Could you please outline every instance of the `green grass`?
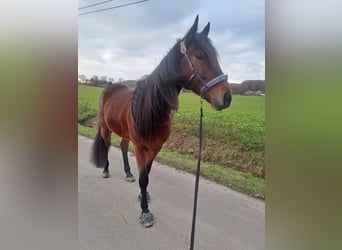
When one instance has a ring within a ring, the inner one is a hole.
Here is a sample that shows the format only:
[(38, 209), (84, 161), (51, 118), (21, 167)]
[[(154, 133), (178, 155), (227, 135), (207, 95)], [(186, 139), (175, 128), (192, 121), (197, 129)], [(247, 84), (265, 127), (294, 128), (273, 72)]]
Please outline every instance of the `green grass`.
[[(204, 145), (202, 155), (201, 175), (206, 178), (259, 198), (263, 198), (265, 193), (264, 166), (264, 148), (265, 116), (264, 111), (265, 97), (233, 96), (233, 100), (231, 108), (221, 111), (214, 111), (209, 104), (204, 101), (203, 106), (204, 113), (203, 122)], [(194, 94), (188, 93), (181, 93), (179, 97), (179, 110), (174, 114), (173, 123), (173, 133), (162, 150), (157, 156), (157, 160), (183, 170), (194, 173), (197, 163), (196, 152), (192, 154), (185, 152), (191, 147), (196, 151), (198, 147), (199, 110), (200, 104), (200, 98)], [(78, 89), (79, 115), (79, 123), (78, 130), (80, 134), (93, 138), (96, 133), (95, 128), (90, 128), (86, 120), (94, 119), (97, 113), (98, 103), (98, 99), (103, 89), (101, 88), (80, 85)], [(112, 133), (112, 144), (118, 147), (121, 139)], [(130, 151), (134, 150), (131, 144)], [(180, 144), (180, 138), (183, 142)]]
[[(260, 177), (265, 177), (265, 164), (264, 153), (265, 147), (264, 143), (265, 127), (265, 97), (257, 96), (244, 96), (234, 95), (232, 104), (230, 108), (220, 111), (214, 111), (209, 103), (203, 101), (203, 111), (204, 115), (203, 120), (204, 149), (203, 157), (206, 161), (226, 167), (231, 167), (249, 172)], [(188, 93), (184, 93), (179, 96), (180, 103), (178, 112), (174, 114), (173, 128), (174, 134), (178, 133), (181, 135), (169, 138), (172, 143), (167, 144), (168, 148), (172, 150), (177, 150), (181, 147), (176, 143), (183, 137), (188, 137), (190, 138), (182, 143), (184, 148), (189, 148), (196, 144), (197, 140), (195, 141), (189, 137), (197, 138), (199, 133), (200, 98), (194, 94)]]
[(93, 118), (97, 116), (98, 104), (98, 100), (101, 93), (103, 89), (102, 88), (86, 86), (84, 85), (79, 85), (78, 90), (78, 123), (85, 124)]
[[(265, 98), (258, 96), (242, 96), (234, 95), (232, 104), (230, 108), (220, 111), (214, 111), (207, 102), (203, 103), (204, 116), (203, 118), (205, 135), (212, 139), (220, 141), (225, 141), (230, 144), (239, 145), (249, 150), (256, 150), (264, 148), (265, 120)], [(189, 133), (196, 136), (198, 135), (199, 111), (200, 103), (198, 96), (188, 93), (186, 94), (181, 94), (179, 98), (180, 104), (179, 112), (176, 113), (174, 122), (175, 128)]]
[(89, 106), (89, 108), (96, 110), (98, 109), (98, 103), (99, 97), (101, 94), (103, 90), (103, 88), (96, 87), (83, 85), (79, 85), (78, 88), (78, 103), (81, 104), (87, 103)]
[[(248, 194), (252, 196), (260, 198), (264, 198), (265, 192), (265, 184), (263, 179), (254, 176), (250, 173), (243, 172), (206, 162), (201, 162), (201, 176), (205, 178), (230, 187), (234, 189)], [(187, 155), (181, 154), (175, 152), (171, 152), (167, 150), (162, 150), (158, 155), (156, 159), (160, 162), (166, 164), (170, 165), (178, 169), (184, 170), (191, 173), (196, 173), (197, 165), (197, 161), (191, 157)]]

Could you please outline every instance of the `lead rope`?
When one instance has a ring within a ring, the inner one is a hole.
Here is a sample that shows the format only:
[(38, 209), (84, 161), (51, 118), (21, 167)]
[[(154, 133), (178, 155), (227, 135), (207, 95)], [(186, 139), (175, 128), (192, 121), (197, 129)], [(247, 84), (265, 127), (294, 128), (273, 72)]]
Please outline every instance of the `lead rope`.
[(196, 221), (197, 204), (198, 196), (199, 181), (200, 171), (201, 157), (202, 147), (202, 129), (203, 107), (203, 98), (205, 98), (205, 94), (208, 89), (214, 86), (220, 82), (227, 79), (227, 75), (221, 75), (217, 77), (206, 83), (201, 76), (197, 73), (192, 64), (189, 57), (186, 52), (186, 48), (184, 39), (180, 43), (180, 51), (185, 57), (192, 72), (192, 73), (188, 81), (189, 82), (196, 76), (201, 82), (203, 86), (200, 91), (200, 117), (199, 140), (199, 147), (198, 162), (197, 166), (195, 186), (194, 199), (193, 215), (192, 222), (191, 236), (190, 245), (190, 250), (193, 250), (194, 248), (195, 229)]
[(193, 218), (192, 221), (191, 238), (190, 245), (190, 250), (193, 250), (194, 248), (195, 229), (196, 221), (197, 204), (198, 194), (199, 183), (200, 169), (201, 160), (202, 144), (202, 127), (203, 107), (203, 99), (201, 95), (200, 102), (200, 118), (199, 137), (199, 148), (198, 161), (196, 175), (195, 187), (194, 196)]

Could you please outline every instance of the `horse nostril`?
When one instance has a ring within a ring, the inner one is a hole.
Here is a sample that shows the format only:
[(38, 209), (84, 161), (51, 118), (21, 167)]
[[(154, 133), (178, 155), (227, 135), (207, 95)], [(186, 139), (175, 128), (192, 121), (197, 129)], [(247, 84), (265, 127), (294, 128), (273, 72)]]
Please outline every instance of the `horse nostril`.
[(232, 97), (227, 91), (224, 95), (224, 105), (225, 107), (229, 107), (231, 103)]

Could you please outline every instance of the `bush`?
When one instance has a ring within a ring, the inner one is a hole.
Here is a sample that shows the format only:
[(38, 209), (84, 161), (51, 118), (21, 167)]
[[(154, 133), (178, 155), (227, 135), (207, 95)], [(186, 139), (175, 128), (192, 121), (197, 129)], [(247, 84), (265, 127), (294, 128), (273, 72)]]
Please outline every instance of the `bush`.
[(78, 106), (78, 123), (82, 124), (82, 125), (84, 124), (91, 119), (97, 116), (97, 110), (93, 109), (88, 102), (83, 102), (85, 103), (79, 103)]

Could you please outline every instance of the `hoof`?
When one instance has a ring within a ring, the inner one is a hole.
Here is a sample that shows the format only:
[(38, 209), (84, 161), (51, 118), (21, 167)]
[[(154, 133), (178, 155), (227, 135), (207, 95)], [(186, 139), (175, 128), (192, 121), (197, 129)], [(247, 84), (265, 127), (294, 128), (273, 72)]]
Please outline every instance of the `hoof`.
[[(149, 192), (146, 192), (146, 197), (148, 202), (152, 201), (150, 199), (150, 197)], [(141, 201), (141, 192), (138, 196), (139, 201)]]
[(152, 226), (154, 222), (153, 215), (151, 212), (147, 212), (147, 213), (142, 212), (140, 216), (140, 223), (141, 223), (143, 227), (147, 228)]
[(109, 178), (110, 176), (109, 172), (103, 172), (102, 175), (103, 178)]
[(130, 182), (134, 182), (135, 180), (134, 176), (132, 175), (128, 176), (126, 176), (126, 181)]

